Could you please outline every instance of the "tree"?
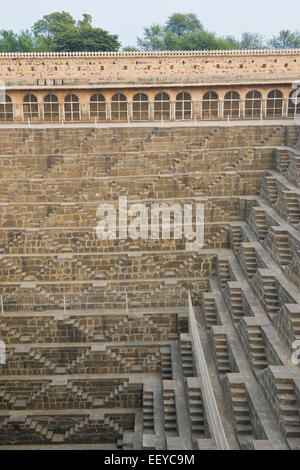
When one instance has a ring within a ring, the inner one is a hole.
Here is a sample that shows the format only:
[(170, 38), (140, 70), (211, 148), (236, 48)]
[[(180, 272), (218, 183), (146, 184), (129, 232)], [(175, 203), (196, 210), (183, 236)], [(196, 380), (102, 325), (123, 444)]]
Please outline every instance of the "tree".
[(0, 30), (0, 52), (30, 52), (35, 50), (35, 45), (34, 38), (30, 31), (26, 30), (21, 32), (17, 34), (10, 30)]
[(4, 30), (0, 31), (0, 51), (17, 52), (46, 51), (67, 51), (117, 51), (120, 47), (117, 35), (111, 35), (106, 31), (100, 28), (93, 28), (91, 15), (87, 14), (83, 14), (82, 20), (77, 21), (68, 13), (63, 11), (53, 13), (45, 16), (34, 24), (31, 31), (22, 31), (18, 34), (10, 30)]
[(122, 48), (122, 51), (125, 52), (137, 52), (140, 50), (134, 46), (126, 46)]
[(83, 14), (83, 18), (82, 20), (78, 20), (77, 25), (78, 27), (87, 26), (87, 25), (92, 26), (92, 16), (88, 14)]
[(294, 33), (288, 30), (281, 30), (279, 34), (268, 41), (268, 46), (271, 48), (277, 49), (292, 48), (299, 48), (300, 46), (300, 33), (298, 32), (294, 32)]
[(149, 27), (144, 29), (143, 38), (137, 38), (137, 42), (139, 47), (144, 50), (164, 50), (164, 32), (163, 27), (157, 24), (153, 24)]
[(76, 22), (72, 16), (68, 13), (63, 11), (61, 12), (55, 12), (51, 14), (43, 16), (44, 17), (40, 20), (33, 24), (32, 30), (36, 40), (38, 47), (43, 50), (53, 50), (51, 46), (52, 42), (61, 34), (67, 31), (71, 28), (75, 26)]
[(264, 38), (263, 36), (257, 33), (252, 33), (246, 32), (242, 34), (242, 38), (239, 44), (239, 48), (242, 49), (262, 49), (266, 47), (265, 43)]
[(147, 28), (144, 28), (144, 34), (142, 38), (138, 38), (137, 42), (139, 47), (144, 50), (178, 50), (229, 49), (235, 47), (239, 47), (231, 42), (221, 38), (217, 38), (215, 34), (204, 30), (201, 23), (195, 14), (184, 14), (176, 13), (169, 17), (165, 25), (154, 24)]
[(239, 41), (233, 36), (231, 35), (227, 35), (223, 37), (218, 38), (223, 41), (232, 49), (238, 49), (240, 45)]
[(120, 45), (118, 41), (118, 36), (114, 35), (109, 35), (106, 31), (99, 28), (93, 28), (88, 25), (79, 28), (73, 27), (61, 33), (57, 34), (51, 45), (51, 49), (58, 52), (68, 51), (72, 52), (79, 51), (115, 51), (119, 49)]
[(228, 49), (232, 49), (232, 45), (227, 41), (216, 37), (215, 33), (211, 33), (206, 31), (201, 31), (188, 34), (184, 35), (181, 39), (179, 45), (181, 50), (211, 50)]
[(196, 31), (203, 31), (203, 27), (196, 15), (192, 13), (188, 14), (175, 13), (169, 17), (166, 23), (164, 28), (165, 32), (173, 33), (176, 37), (181, 37), (186, 34), (192, 33)]
[(55, 12), (49, 15), (46, 15), (40, 20), (35, 23), (32, 29), (38, 46), (40, 50), (59, 51), (57, 52), (70, 51), (116, 51), (120, 46), (117, 35), (111, 35), (106, 31), (100, 28), (92, 28), (92, 16), (88, 14), (83, 14), (83, 18), (77, 22), (68, 12)]

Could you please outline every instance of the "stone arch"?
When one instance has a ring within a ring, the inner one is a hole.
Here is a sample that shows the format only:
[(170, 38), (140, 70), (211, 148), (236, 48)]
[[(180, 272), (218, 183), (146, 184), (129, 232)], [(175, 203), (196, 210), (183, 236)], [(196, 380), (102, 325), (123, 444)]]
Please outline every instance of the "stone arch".
[(188, 120), (192, 119), (192, 98), (189, 92), (181, 92), (176, 96), (175, 109), (175, 119), (178, 120)]
[(288, 116), (291, 117), (300, 116), (300, 89), (298, 88), (299, 89), (292, 90), (289, 95), (288, 104)]
[(170, 98), (168, 94), (164, 92), (160, 92), (155, 96), (154, 103), (154, 119), (157, 120), (170, 120), (171, 118), (171, 103)]
[(202, 119), (217, 119), (219, 116), (219, 98), (218, 94), (214, 91), (208, 91), (203, 95), (202, 102)]
[(106, 100), (103, 94), (99, 93), (95, 93), (90, 97), (89, 110), (89, 115), (91, 119), (96, 119), (102, 121), (108, 120), (107, 119), (107, 109)]
[(274, 118), (277, 117), (282, 117), (283, 113), (283, 109), (284, 103), (283, 94), (280, 90), (276, 89), (270, 91), (267, 98), (266, 115), (266, 117)]
[(30, 121), (39, 119), (39, 106), (37, 98), (34, 94), (30, 93), (26, 95), (25, 95), (23, 99), (23, 119), (26, 121), (30, 120)]
[(253, 119), (254, 118), (260, 118), (262, 114), (262, 94), (257, 90), (251, 90), (246, 94), (245, 101), (245, 117)]
[(111, 119), (114, 120), (119, 120), (119, 121), (128, 119), (128, 106), (127, 99), (125, 95), (121, 93), (117, 93), (113, 95), (111, 102)]
[(150, 109), (149, 100), (147, 94), (143, 93), (138, 93), (133, 96), (132, 105), (132, 114), (133, 120), (142, 121), (149, 120), (150, 114)]
[(8, 95), (6, 95), (2, 98), (4, 98), (2, 102), (0, 102), (0, 121), (13, 121), (14, 117), (13, 105), (11, 97)]
[(81, 119), (81, 112), (79, 100), (78, 96), (74, 94), (69, 94), (65, 97), (64, 102), (64, 119), (67, 121), (77, 121)]
[(51, 93), (44, 97), (44, 109), (43, 107), (44, 113), (44, 120), (47, 121), (58, 121), (60, 117), (59, 106), (59, 104), (57, 96)]
[(224, 117), (237, 118), (241, 117), (240, 116), (240, 95), (237, 91), (233, 90), (231, 90), (225, 94), (224, 101)]

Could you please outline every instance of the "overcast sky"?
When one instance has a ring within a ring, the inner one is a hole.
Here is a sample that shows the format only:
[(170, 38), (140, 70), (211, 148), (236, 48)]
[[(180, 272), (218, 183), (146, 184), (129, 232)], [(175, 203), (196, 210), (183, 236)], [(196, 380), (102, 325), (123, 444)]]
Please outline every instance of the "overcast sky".
[(3, 0), (0, 12), (0, 29), (12, 29), (16, 31), (23, 29), (30, 28), (32, 24), (46, 14), (63, 10), (69, 12), (78, 20), (84, 12), (93, 16), (93, 25), (101, 27), (111, 33), (118, 34), (123, 46), (135, 44), (137, 36), (142, 34), (143, 27), (154, 23), (164, 23), (169, 15), (175, 12), (190, 13), (196, 13), (206, 29), (213, 31), (220, 35), (235, 35), (239, 37), (243, 31), (258, 32), (268, 37), (278, 33), (280, 29), (299, 30), (300, 6), (300, 0), (194, 0), (85, 0), (81, 2), (74, 0), (53, 0), (44, 2), (40, 0)]

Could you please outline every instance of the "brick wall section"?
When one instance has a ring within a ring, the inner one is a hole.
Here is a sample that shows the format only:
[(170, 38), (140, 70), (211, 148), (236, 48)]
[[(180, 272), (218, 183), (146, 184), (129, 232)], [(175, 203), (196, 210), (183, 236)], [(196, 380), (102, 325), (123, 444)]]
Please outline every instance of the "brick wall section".
[(296, 74), (300, 72), (300, 50), (295, 50), (284, 53), (266, 52), (245, 52), (237, 55), (231, 51), (223, 51), (223, 55), (218, 55), (212, 51), (205, 54), (200, 52), (196, 55), (187, 55), (183, 53), (177, 56), (161, 55), (154, 55), (150, 56), (142, 54), (133, 57), (120, 55), (115, 57), (47, 57), (47, 55), (40, 57), (4, 57), (0, 57), (0, 75), (1, 79), (16, 78), (34, 78), (38, 79), (51, 78), (95, 79), (103, 82), (108, 81), (132, 82), (153, 80), (160, 81), (165, 80), (173, 82), (180, 81), (193, 81), (209, 77), (222, 78), (222, 79), (234, 76), (242, 77), (252, 75), (263, 78), (267, 75)]

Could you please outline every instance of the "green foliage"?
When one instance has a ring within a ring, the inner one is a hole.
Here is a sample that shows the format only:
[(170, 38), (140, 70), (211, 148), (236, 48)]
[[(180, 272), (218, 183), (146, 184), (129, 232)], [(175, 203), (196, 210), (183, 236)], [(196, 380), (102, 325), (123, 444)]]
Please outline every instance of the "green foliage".
[(51, 14), (43, 16), (42, 20), (38, 20), (32, 27), (33, 33), (36, 37), (43, 37), (47, 39), (55, 39), (56, 35), (61, 33), (65, 31), (70, 28), (74, 27), (76, 23), (73, 17), (69, 13), (62, 11), (64, 12), (55, 12)]
[(294, 33), (288, 30), (281, 30), (279, 34), (268, 41), (268, 46), (271, 48), (277, 49), (292, 48), (299, 48), (300, 46), (300, 33), (298, 32), (294, 32)]
[(35, 44), (33, 36), (30, 31), (20, 31), (19, 35), (10, 30), (0, 30), (0, 52), (31, 52), (35, 50)]
[(230, 46), (231, 49), (239, 49), (240, 45), (240, 43), (234, 36), (228, 35), (220, 38), (218, 38), (226, 42), (227, 45)]
[(137, 43), (140, 48), (144, 50), (164, 50), (165, 48), (164, 35), (164, 31), (162, 27), (157, 24), (153, 24), (149, 27), (144, 28), (144, 33), (143, 38), (137, 38)]
[(217, 38), (215, 34), (205, 31), (200, 21), (195, 14), (184, 14), (176, 13), (169, 17), (165, 25), (154, 24), (144, 29), (143, 37), (137, 39), (138, 46), (144, 50), (190, 50), (221, 49), (229, 49), (238, 47), (237, 42), (226, 40), (228, 39)]
[(86, 25), (79, 28), (73, 27), (66, 30), (58, 34), (52, 42), (51, 45), (51, 50), (60, 52), (67, 51), (113, 51), (118, 50), (119, 46), (118, 37), (110, 35), (105, 31), (99, 28), (93, 28), (89, 25)]
[[(225, 49), (300, 48), (300, 33), (283, 30), (266, 42), (261, 34), (245, 32), (239, 40), (232, 36), (219, 37), (214, 33), (205, 30), (197, 15), (192, 14), (175, 13), (169, 17), (164, 25), (154, 24), (144, 28), (143, 36), (137, 39), (137, 48), (133, 46), (124, 47), (122, 51), (155, 50), (208, 50)], [(13, 52), (52, 51), (64, 52), (81, 51), (118, 51), (121, 46), (117, 35), (112, 35), (100, 28), (92, 26), (92, 16), (84, 13), (80, 20), (76, 21), (69, 12), (62, 11), (53, 13), (44, 16), (34, 24), (31, 30), (24, 30), (17, 34), (11, 30), (0, 30), (0, 52)]]
[(32, 32), (28, 31), (21, 31), (19, 35), (11, 31), (0, 31), (0, 51), (22, 52), (31, 51), (56, 51), (60, 52), (85, 51), (115, 51), (119, 49), (120, 45), (117, 35), (111, 35), (106, 31), (100, 28), (92, 28), (92, 15), (84, 14), (82, 20), (76, 21), (69, 13), (62, 11), (46, 15), (35, 23), (32, 28)]
[(137, 47), (133, 46), (126, 46), (122, 48), (122, 51), (125, 52), (137, 52), (140, 50)]
[(242, 49), (262, 49), (266, 47), (265, 41), (263, 36), (257, 33), (252, 33), (246, 32), (242, 34), (242, 38), (239, 45), (241, 50)]
[(203, 27), (196, 14), (191, 13), (187, 14), (176, 13), (169, 17), (166, 23), (164, 28), (165, 32), (173, 33), (176, 37), (181, 37), (186, 34), (192, 33), (198, 31), (203, 31)]
[(137, 39), (138, 46), (143, 50), (179, 50), (232, 49), (252, 49), (275, 48), (295, 48), (300, 47), (300, 35), (298, 32), (282, 31), (266, 43), (263, 36), (257, 33), (244, 32), (240, 41), (233, 36), (217, 37), (216, 34), (205, 30), (200, 21), (195, 14), (184, 14), (176, 13), (169, 17), (165, 25), (154, 24), (144, 29), (143, 37)]
[(180, 48), (183, 50), (209, 50), (228, 49), (232, 49), (232, 44), (225, 40), (216, 37), (214, 33), (212, 33), (205, 31), (199, 31), (190, 34), (186, 34), (181, 38), (180, 43)]
[(111, 35), (106, 31), (100, 28), (92, 28), (92, 16), (88, 14), (83, 14), (83, 19), (76, 22), (74, 18), (67, 12), (57, 12), (45, 16), (33, 25), (33, 31), (37, 43), (41, 49), (60, 52), (67, 51), (114, 51), (119, 49), (120, 45), (117, 35)]

